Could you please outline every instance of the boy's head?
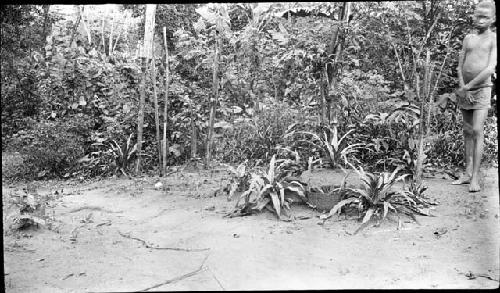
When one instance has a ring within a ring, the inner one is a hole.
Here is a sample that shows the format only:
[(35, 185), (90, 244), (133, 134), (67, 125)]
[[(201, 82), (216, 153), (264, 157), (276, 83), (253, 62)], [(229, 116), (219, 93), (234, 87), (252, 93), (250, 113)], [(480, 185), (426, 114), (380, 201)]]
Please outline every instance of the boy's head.
[(484, 1), (477, 4), (475, 9), (473, 19), (474, 17), (474, 22), (475, 26), (479, 29), (487, 29), (494, 23), (495, 19), (495, 6), (494, 2), (486, 1)]

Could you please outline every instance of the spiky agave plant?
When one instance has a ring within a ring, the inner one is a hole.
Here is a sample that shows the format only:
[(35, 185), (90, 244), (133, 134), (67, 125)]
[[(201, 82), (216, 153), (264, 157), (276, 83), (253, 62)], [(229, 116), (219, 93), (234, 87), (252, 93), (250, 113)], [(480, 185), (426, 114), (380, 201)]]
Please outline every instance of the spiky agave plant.
[[(427, 197), (424, 193), (427, 189), (427, 187), (423, 185), (423, 183), (418, 184), (414, 181), (412, 181), (409, 186), (408, 190), (404, 190), (403, 192), (406, 196), (402, 204), (407, 206), (407, 209), (409, 209), (415, 213), (421, 215), (425, 215), (430, 216), (429, 209), (433, 206), (438, 204), (438, 202)], [(399, 204), (399, 201), (393, 204)]]
[(295, 141), (296, 143), (303, 142), (310, 144), (323, 150), (323, 152), (327, 155), (331, 165), (334, 167), (338, 166), (340, 162), (339, 160), (342, 159), (346, 162), (347, 160), (347, 156), (355, 152), (359, 149), (364, 147), (363, 143), (347, 144), (346, 138), (355, 131), (352, 128), (339, 138), (339, 136), (337, 128), (335, 124), (333, 127), (322, 127), (321, 133), (316, 133), (308, 131), (293, 131), (286, 134), (285, 137), (288, 137), (302, 134), (311, 138), (309, 139), (299, 139)]
[(295, 194), (305, 202), (306, 198), (305, 194), (306, 184), (293, 177), (286, 176), (288, 168), (294, 161), (287, 159), (276, 160), (276, 155), (272, 156), (267, 172), (252, 172), (250, 182), (249, 188), (241, 194), (235, 206), (235, 211), (229, 216), (248, 215), (266, 208), (276, 213), (277, 217), (281, 219), (283, 215), (289, 217), (288, 211), (290, 207), (289, 203), (293, 202), (291, 195)]
[(392, 173), (384, 172), (378, 175), (364, 171), (360, 166), (359, 170), (353, 167), (360, 177), (362, 182), (361, 188), (355, 189), (349, 189), (352, 191), (349, 195), (330, 210), (329, 214), (322, 217), (323, 221), (341, 211), (342, 207), (354, 204), (357, 204), (358, 209), (362, 215), (362, 224), (355, 232), (355, 234), (367, 226), (369, 222), (374, 216), (380, 220), (384, 220), (390, 211), (399, 214), (404, 214), (410, 217), (415, 221), (417, 221), (414, 214), (418, 214), (427, 215), (419, 210), (414, 200), (407, 193), (399, 191), (392, 190), (394, 183), (404, 180), (409, 174), (396, 176), (400, 169), (396, 168)]
[(115, 159), (116, 168), (114, 172), (120, 171), (126, 176), (128, 176), (127, 170), (130, 163), (132, 161), (137, 149), (137, 142), (133, 146), (131, 142), (132, 134), (130, 134), (126, 142), (122, 145), (118, 144), (115, 140), (111, 140), (110, 145), (111, 150)]
[(228, 166), (228, 170), (231, 174), (231, 178), (230, 182), (226, 188), (228, 192), (228, 200), (231, 200), (237, 191), (243, 191), (249, 188), (249, 184), (250, 174), (247, 167), (248, 160), (247, 159), (236, 168), (232, 167), (233, 166)]

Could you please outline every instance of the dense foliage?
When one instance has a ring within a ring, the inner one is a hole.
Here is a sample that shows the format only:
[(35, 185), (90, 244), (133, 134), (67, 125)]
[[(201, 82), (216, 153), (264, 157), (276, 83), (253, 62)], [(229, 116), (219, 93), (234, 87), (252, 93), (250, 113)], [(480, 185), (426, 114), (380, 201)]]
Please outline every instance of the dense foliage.
[[(227, 163), (263, 160), (267, 162), (283, 147), (294, 148), (304, 160), (333, 157), (328, 149), (298, 144), (288, 133), (292, 129), (323, 135), (320, 127), (325, 65), (333, 59), (328, 54), (333, 30), (344, 25), (338, 20), (343, 3), (329, 3), (189, 4), (159, 5), (156, 13), (155, 62), (157, 70), (156, 81), (148, 77), (143, 149), (145, 171), (155, 171), (157, 167), (153, 90), (155, 82), (160, 109), (164, 108), (165, 74), (162, 28), (166, 25), (170, 67), (168, 137), (170, 142), (168, 165), (181, 164), (194, 157), (203, 157), (208, 135), (210, 103), (212, 96), (215, 45), (220, 46), (214, 158)], [(15, 176), (104, 176), (116, 173), (126, 173), (130, 163), (123, 151), (131, 152), (135, 143), (141, 71), (136, 49), (143, 36), (143, 6), (123, 4), (111, 19), (104, 12), (86, 7), (86, 14), (63, 15), (51, 5), (2, 6), (2, 150), (19, 152), (26, 167)], [(474, 2), (469, 1), (353, 2), (342, 58), (337, 66), (335, 90), (326, 93), (338, 115), (336, 135), (350, 133), (344, 139), (345, 146), (357, 144), (365, 146), (348, 155), (371, 171), (393, 170), (396, 166), (411, 172), (415, 168), (417, 127), (423, 120), (417, 106), (420, 102), (413, 84), (415, 72), (421, 70), (424, 49), (429, 49), (435, 78), (444, 61), (442, 75), (436, 87), (435, 96), (451, 93), (457, 87), (456, 73), (457, 58), (463, 36), (471, 30), (470, 17)], [(434, 110), (430, 125), (430, 138), (425, 146), (425, 167), (444, 168), (463, 164), (461, 116), (452, 101), (445, 108)], [(497, 156), (496, 100), (486, 126), (485, 162), (496, 162)], [(106, 45), (114, 40), (113, 51)]]

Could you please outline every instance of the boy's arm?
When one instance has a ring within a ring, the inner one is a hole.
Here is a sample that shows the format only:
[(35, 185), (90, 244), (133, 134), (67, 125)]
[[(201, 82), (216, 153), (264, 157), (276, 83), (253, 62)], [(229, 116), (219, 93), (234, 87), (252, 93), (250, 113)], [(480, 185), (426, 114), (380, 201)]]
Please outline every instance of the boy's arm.
[(462, 69), (465, 58), (465, 51), (466, 43), (468, 39), (469, 35), (466, 35), (463, 41), (462, 48), (460, 52), (459, 53), (458, 65), (457, 70), (458, 80), (459, 84), (459, 88), (463, 88), (465, 85), (463, 78)]
[(465, 91), (475, 87), (477, 85), (482, 83), (494, 73), (495, 73), (495, 69), (497, 61), (497, 53), (496, 38), (496, 34), (493, 34), (492, 40), (492, 44), (488, 56), (488, 64), (486, 68), (477, 75), (477, 76), (464, 86)]

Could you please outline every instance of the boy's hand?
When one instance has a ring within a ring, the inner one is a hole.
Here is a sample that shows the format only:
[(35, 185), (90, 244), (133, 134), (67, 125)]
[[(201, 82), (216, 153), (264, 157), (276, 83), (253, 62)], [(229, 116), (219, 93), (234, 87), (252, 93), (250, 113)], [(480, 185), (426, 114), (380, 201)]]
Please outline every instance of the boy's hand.
[(470, 103), (472, 103), (472, 95), (467, 91), (471, 89), (466, 85), (466, 86), (459, 88), (456, 92), (457, 96), (464, 99)]

